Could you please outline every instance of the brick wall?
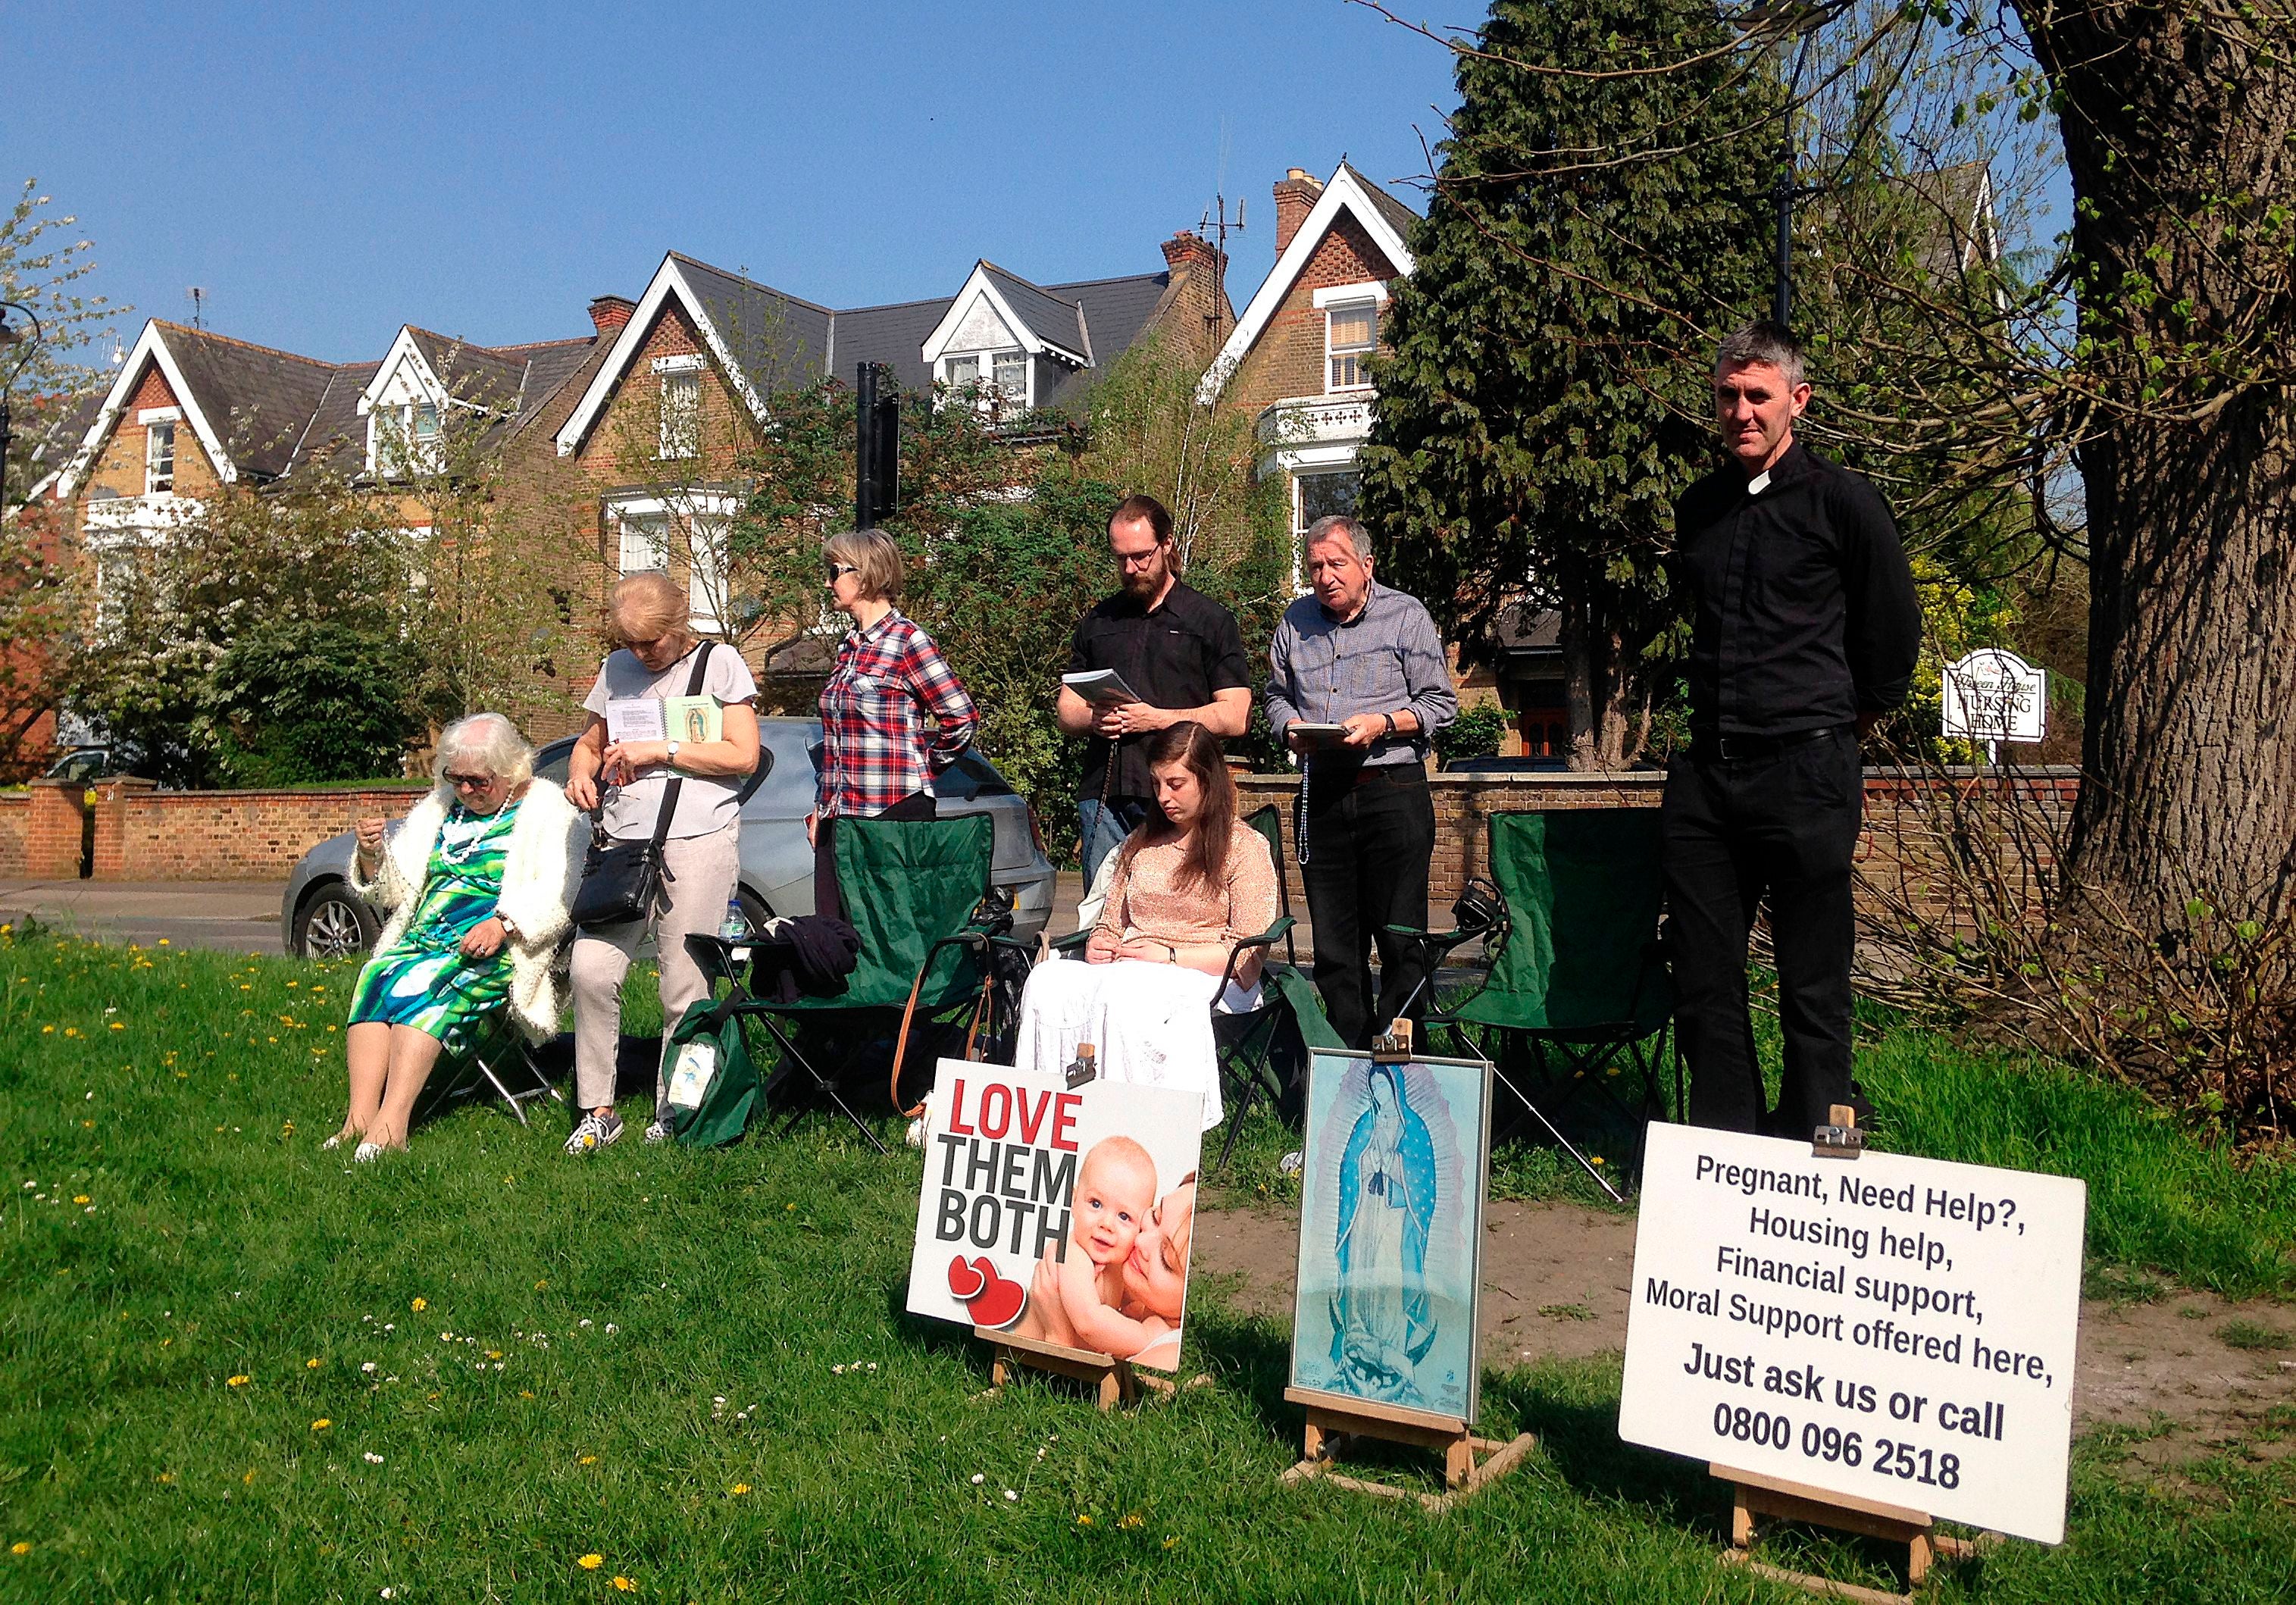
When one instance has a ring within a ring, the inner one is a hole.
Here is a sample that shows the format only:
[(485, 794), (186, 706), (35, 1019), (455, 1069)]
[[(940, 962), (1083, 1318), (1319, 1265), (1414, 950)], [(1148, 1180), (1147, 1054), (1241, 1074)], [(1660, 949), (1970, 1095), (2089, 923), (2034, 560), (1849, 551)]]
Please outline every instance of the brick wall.
[[(2021, 826), (2038, 844), (2060, 839), (2079, 788), (2077, 770), (2053, 768), (2023, 773), (2007, 781), (1987, 781), (1970, 771), (1953, 771), (1942, 777), (1909, 776), (1870, 769), (1866, 779), (1866, 823), (1857, 854), (1861, 909), (1877, 914), (1890, 899), (1904, 899), (1934, 916), (1953, 912), (1950, 892), (1937, 869), (1944, 854), (1939, 833), (1948, 798), (1932, 789), (1946, 784), (1964, 805), (1976, 800), (1974, 788), (1987, 788), (1981, 803), (1963, 812), (1978, 828), (2005, 837), (2001, 804), (2014, 805)], [(1499, 812), (1659, 806), (1664, 783), (1663, 773), (1642, 771), (1621, 774), (1544, 773), (1522, 777), (1439, 774), (1430, 776), (1438, 835), (1431, 867), (1431, 895), (1439, 903), (1456, 897), (1468, 876), (1487, 875), (1488, 819)], [(1247, 813), (1273, 801), (1282, 814), (1287, 864), (1296, 864), (1292, 803), (1299, 782), (1293, 774), (1237, 776), (1240, 807)]]
[(97, 782), (94, 809), (94, 873), (96, 879), (132, 880), (281, 880), (311, 846), (347, 830), (361, 816), (403, 816), (428, 790), (420, 785), (365, 790), (176, 792), (154, 790), (150, 782), (114, 778)]
[(24, 791), (0, 794), (0, 879), (73, 879), (78, 877), (84, 838), (83, 789), (76, 783), (37, 779)]

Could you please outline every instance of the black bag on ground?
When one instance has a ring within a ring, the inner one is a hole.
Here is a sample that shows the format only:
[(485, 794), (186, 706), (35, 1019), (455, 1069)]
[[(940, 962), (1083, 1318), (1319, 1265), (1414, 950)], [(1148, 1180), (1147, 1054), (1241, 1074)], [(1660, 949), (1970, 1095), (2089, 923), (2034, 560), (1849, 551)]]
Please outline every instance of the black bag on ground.
[[(581, 930), (620, 925), (649, 917), (661, 902), (666, 872), (662, 851), (678, 799), (683, 777), (674, 772), (665, 787), (652, 837), (644, 841), (611, 839), (603, 828), (603, 787), (593, 815), (593, 838), (586, 858), (583, 877), (570, 913), (571, 922)], [(685, 694), (690, 697), (700, 694), (709, 654), (715, 643), (704, 642), (697, 651)]]

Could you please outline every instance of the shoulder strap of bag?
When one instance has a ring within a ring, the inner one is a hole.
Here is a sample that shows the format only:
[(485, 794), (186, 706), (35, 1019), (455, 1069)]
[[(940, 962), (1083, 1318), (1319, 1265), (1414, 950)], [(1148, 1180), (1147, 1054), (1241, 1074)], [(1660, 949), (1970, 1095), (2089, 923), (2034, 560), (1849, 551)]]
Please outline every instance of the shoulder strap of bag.
[[(662, 848), (674, 816), (684, 776), (673, 769), (664, 790), (655, 828), (652, 839), (652, 849), (658, 856)], [(700, 695), (709, 653), (716, 643), (704, 641), (697, 650), (685, 695), (688, 697)]]

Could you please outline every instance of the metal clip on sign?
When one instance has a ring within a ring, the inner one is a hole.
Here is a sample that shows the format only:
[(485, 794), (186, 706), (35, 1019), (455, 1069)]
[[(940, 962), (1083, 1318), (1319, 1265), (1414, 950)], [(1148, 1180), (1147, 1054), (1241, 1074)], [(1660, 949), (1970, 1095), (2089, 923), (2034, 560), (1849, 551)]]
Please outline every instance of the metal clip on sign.
[(1851, 1106), (1836, 1104), (1829, 1107), (1829, 1124), (1816, 1127), (1813, 1135), (1813, 1157), (1854, 1160), (1862, 1154), (1866, 1133), (1857, 1126), (1855, 1110)]
[(1413, 1037), (1414, 1022), (1407, 1018), (1398, 1018), (1391, 1023), (1387, 1032), (1374, 1040), (1371, 1051), (1374, 1063), (1407, 1063), (1414, 1058)]

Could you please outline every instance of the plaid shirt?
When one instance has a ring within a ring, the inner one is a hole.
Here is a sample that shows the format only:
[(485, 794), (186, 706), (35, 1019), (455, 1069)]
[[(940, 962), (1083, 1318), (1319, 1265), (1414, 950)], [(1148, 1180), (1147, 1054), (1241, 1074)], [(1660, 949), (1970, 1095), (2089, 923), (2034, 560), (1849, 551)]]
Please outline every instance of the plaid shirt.
[[(818, 700), (824, 733), (816, 807), (821, 816), (871, 816), (923, 788), (929, 777), (947, 770), (969, 744), (980, 720), (975, 706), (926, 633), (896, 609), (866, 631), (849, 631), (839, 647), (835, 666)], [(929, 711), (938, 725), (929, 742), (923, 730), (923, 716)]]

